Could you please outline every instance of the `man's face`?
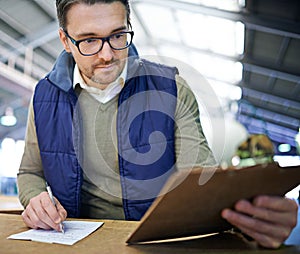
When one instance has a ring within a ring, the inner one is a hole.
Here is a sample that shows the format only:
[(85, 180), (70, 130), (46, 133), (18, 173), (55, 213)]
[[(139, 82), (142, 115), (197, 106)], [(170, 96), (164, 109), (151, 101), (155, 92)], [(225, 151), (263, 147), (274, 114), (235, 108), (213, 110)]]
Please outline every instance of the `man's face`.
[[(66, 29), (69, 35), (76, 40), (80, 40), (88, 38), (99, 37), (105, 37), (118, 32), (127, 30), (127, 19), (125, 6), (120, 2), (115, 2), (108, 4), (98, 3), (93, 5), (79, 4), (73, 5), (68, 12), (67, 17), (67, 25)], [(123, 70), (128, 53), (128, 48), (123, 50), (114, 50), (110, 48), (109, 44), (105, 42), (101, 51), (92, 56), (85, 56), (81, 55), (77, 48), (66, 36), (62, 30), (60, 30), (60, 38), (66, 51), (72, 53), (83, 78), (88, 85), (99, 87), (102, 89), (112, 82), (116, 80)]]

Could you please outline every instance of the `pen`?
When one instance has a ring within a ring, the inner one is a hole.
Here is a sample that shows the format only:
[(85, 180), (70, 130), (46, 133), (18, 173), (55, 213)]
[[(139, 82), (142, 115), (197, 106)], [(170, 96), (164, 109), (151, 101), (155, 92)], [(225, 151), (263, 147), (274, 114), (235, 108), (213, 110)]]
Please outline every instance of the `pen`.
[[(54, 206), (57, 208), (57, 206), (53, 196), (51, 188), (46, 181), (46, 188), (50, 198)], [(64, 232), (64, 227), (62, 223), (60, 223), (60, 229), (63, 234)]]

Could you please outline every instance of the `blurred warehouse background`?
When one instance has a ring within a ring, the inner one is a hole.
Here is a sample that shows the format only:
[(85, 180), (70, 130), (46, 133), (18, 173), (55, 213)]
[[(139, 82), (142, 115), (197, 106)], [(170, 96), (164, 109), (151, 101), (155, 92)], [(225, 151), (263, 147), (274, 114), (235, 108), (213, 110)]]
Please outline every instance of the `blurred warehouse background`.
[[(201, 111), (204, 129), (211, 145), (220, 161), (229, 161), (238, 144), (252, 134), (262, 133), (267, 135), (274, 145), (276, 158), (284, 163), (300, 165), (296, 137), (299, 133), (300, 116), (300, 0), (131, 0), (133, 30), (135, 31), (134, 42), (141, 56), (167, 56), (181, 62), (183, 66), (191, 66), (197, 73), (202, 74), (211, 86), (213, 96), (217, 96), (218, 104), (208, 106)], [(58, 38), (58, 28), (54, 0), (0, 0), (0, 171), (0, 175), (15, 177), (23, 150), (27, 116), (27, 107), (37, 80), (44, 76), (51, 68), (62, 47)], [(218, 144), (218, 138), (214, 139), (207, 120), (207, 115), (211, 118), (225, 118), (224, 145)], [(190, 84), (199, 99), (203, 90), (197, 82)]]

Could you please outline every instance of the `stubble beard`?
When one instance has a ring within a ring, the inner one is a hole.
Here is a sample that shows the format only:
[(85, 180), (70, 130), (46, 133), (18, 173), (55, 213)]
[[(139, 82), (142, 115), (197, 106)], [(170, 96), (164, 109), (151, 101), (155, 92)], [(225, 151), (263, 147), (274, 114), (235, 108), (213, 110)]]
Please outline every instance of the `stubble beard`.
[(116, 81), (117, 79), (121, 74), (123, 70), (124, 66), (125, 65), (121, 66), (123, 65), (118, 61), (115, 61), (111, 63), (115, 65), (113, 70), (111, 72), (105, 73), (96, 73), (96, 71), (94, 71), (98, 68), (95, 66), (92, 67), (90, 78), (91, 80), (92, 81), (100, 85), (108, 85)]

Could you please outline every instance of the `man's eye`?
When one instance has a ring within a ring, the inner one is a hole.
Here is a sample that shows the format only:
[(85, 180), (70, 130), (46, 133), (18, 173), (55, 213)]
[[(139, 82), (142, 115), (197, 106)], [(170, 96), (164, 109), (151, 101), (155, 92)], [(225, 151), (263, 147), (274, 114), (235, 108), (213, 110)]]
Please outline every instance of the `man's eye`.
[(120, 33), (121, 34), (116, 34), (111, 36), (110, 38), (113, 40), (115, 40), (120, 39), (124, 37), (124, 34)]
[(86, 44), (90, 44), (97, 43), (98, 40), (96, 39), (87, 39), (84, 41)]

